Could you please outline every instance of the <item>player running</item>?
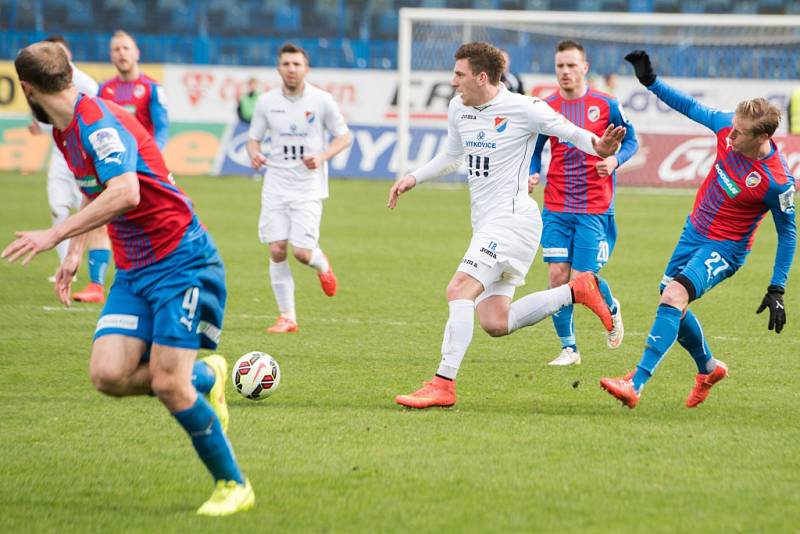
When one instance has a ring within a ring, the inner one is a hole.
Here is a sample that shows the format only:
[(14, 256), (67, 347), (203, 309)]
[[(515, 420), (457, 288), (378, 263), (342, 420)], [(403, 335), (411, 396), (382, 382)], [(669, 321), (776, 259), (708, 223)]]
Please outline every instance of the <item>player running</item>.
[(197, 510), (200, 515), (227, 515), (252, 508), (254, 501), (253, 489), (240, 470), (224, 432), (228, 417), (224, 394), (226, 367), (224, 358), (214, 355), (195, 363), (198, 348), (216, 348), (221, 332), (226, 293), (223, 265), (211, 238), (193, 212), (190, 200), (175, 184), (154, 141), (139, 122), (118, 105), (79, 93), (71, 82), (72, 70), (64, 50), (56, 44), (41, 42), (24, 48), (14, 62), (25, 95), (37, 119), (53, 124), (53, 135), (85, 197), (83, 209), (50, 229), (20, 232), (0, 256), (26, 264), (36, 255), (72, 237), (67, 255), (56, 275), (56, 291), (61, 302), (69, 306), (71, 280), (81, 261), (85, 233), (108, 223), (117, 267), (114, 284), (96, 327), (90, 363), (91, 380), (98, 390), (110, 396), (155, 395), (188, 433), (197, 452), (216, 482), (211, 498)]
[[(78, 211), (81, 207), (81, 194), (74, 176), (70, 170), (60, 150), (55, 145), (52, 150), (47, 177), (47, 189), (48, 199), (53, 225), (59, 224), (69, 216), (71, 211)], [(96, 96), (98, 89), (98, 84), (92, 77), (78, 69), (72, 62), (72, 54), (63, 35), (53, 35), (44, 41), (55, 43), (63, 47), (72, 67), (72, 81), (79, 92), (90, 96)], [(40, 122), (34, 118), (29, 127), (30, 134), (39, 135), (52, 132), (52, 125)], [(55, 246), (60, 266), (66, 255), (70, 240), (66, 240)], [(56, 278), (53, 274), (48, 280), (54, 283)]]
[[(134, 115), (156, 142), (160, 150), (164, 150), (168, 137), (168, 120), (165, 97), (162, 89), (155, 80), (140, 72), (138, 64), (140, 53), (133, 37), (124, 31), (116, 31), (110, 42), (110, 58), (118, 72), (117, 76), (101, 84), (98, 95), (118, 104)], [(89, 269), (90, 281), (86, 288), (73, 294), (73, 300), (85, 302), (105, 302), (105, 280), (107, 268), (110, 258), (110, 244), (105, 228), (99, 228), (89, 235)]]
[[(287, 42), (279, 51), (278, 70), (283, 85), (259, 97), (252, 118), (246, 147), (254, 170), (266, 166), (262, 191), (262, 203), (259, 221), (259, 236), (262, 243), (268, 243), (270, 248), (269, 272), (272, 288), (280, 314), (275, 323), (266, 330), (270, 333), (289, 333), (298, 331), (293, 278), (287, 258), (288, 243), (292, 245), (294, 257), (301, 263), (313, 267), (317, 272), (323, 292), (331, 298), (337, 293), (337, 281), (329, 260), (319, 246), (322, 200), (328, 197), (327, 161), (350, 145), (352, 136), (332, 95), (304, 81), (309, 69), (308, 54), (301, 48)], [(267, 155), (261, 153), (261, 143), (268, 134), (271, 139)], [(329, 132), (334, 137), (328, 145), (325, 140)]]
[(780, 110), (762, 97), (740, 102), (734, 113), (706, 107), (689, 96), (658, 80), (647, 52), (634, 50), (624, 58), (633, 65), (638, 80), (670, 107), (712, 130), (717, 137), (717, 158), (696, 195), (695, 202), (660, 284), (661, 298), (642, 356), (635, 370), (623, 378), (603, 378), (600, 385), (632, 410), (638, 403), (643, 388), (676, 340), (694, 358), (698, 371), (694, 386), (686, 401), (686, 407), (695, 407), (705, 400), (713, 386), (728, 375), (727, 364), (713, 357), (698, 319), (689, 308), (689, 304), (738, 271), (749, 254), (758, 226), (768, 211), (772, 214), (778, 235), (778, 243), (771, 281), (757, 313), (769, 309), (768, 329), (780, 333), (785, 323), (783, 295), (796, 244), (794, 182), (784, 158), (772, 138), (780, 122)]
[[(539, 136), (531, 160), (529, 190), (539, 182), (542, 150), (546, 141), (550, 140), (551, 156), (544, 193), (543, 228), (541, 241), (543, 258), (549, 266), (549, 287), (558, 287), (582, 272), (599, 272), (611, 257), (616, 241), (616, 228), (614, 213), (616, 169), (636, 153), (638, 146), (633, 126), (625, 117), (618, 101), (612, 96), (589, 88), (585, 80), (589, 67), (583, 46), (576, 41), (564, 40), (557, 44), (555, 60), (559, 90), (544, 99), (551, 107), (577, 125), (599, 135), (611, 124), (624, 125), (627, 131), (618, 153), (604, 158), (588, 154), (571, 144), (563, 142), (556, 137)], [(572, 305), (568, 305), (551, 316), (562, 346), (561, 353), (549, 365), (564, 366), (581, 364), (581, 358), (575, 335)], [(615, 327), (607, 335), (607, 347), (615, 349), (621, 345), (624, 333), (620, 304), (605, 281), (598, 279), (600, 290), (611, 311)]]
[(585, 305), (598, 315), (608, 331), (612, 330), (612, 318), (597, 285), (596, 275), (588, 273), (576, 277), (567, 284), (523, 297), (511, 304), (516, 287), (523, 284), (538, 247), (542, 224), (538, 206), (527, 192), (528, 164), (537, 133), (553, 135), (570, 142), (588, 153), (607, 157), (616, 152), (625, 133), (625, 127), (609, 125), (601, 138), (570, 123), (541, 100), (512, 93), (499, 82), (505, 64), (500, 51), (488, 43), (475, 42), (463, 45), (457, 50), (452, 84), (458, 94), (451, 100), (448, 111), (448, 132), (445, 150), (421, 168), (395, 182), (389, 193), (388, 208), (395, 208), (399, 196), (422, 182), (451, 173), (464, 161), (467, 167), (471, 199), (472, 241), (447, 288), (449, 318), (445, 328), (441, 362), (435, 376), (419, 391), (395, 397), (396, 403), (410, 407), (452, 406), (456, 401), (455, 378), (472, 338), (475, 311), (483, 329), (491, 336), (503, 336), (540, 321), (567, 305), (577, 302)]

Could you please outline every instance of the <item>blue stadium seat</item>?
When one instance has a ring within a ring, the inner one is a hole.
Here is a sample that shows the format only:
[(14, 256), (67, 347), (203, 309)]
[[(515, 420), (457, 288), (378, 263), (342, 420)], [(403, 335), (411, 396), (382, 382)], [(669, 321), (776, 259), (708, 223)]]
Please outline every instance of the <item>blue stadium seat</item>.
[(787, 2), (786, 13), (788, 14), (800, 14), (800, 0), (791, 0)]
[(577, 5), (577, 10), (580, 11), (597, 12), (602, 11), (603, 4), (602, 0), (578, 0)]
[(498, 0), (472, 0), (472, 9), (483, 9), (490, 10), (499, 9), (499, 4)]
[(657, 13), (675, 13), (680, 11), (680, 0), (654, 0), (653, 5), (653, 11)]
[(759, 0), (757, 10), (759, 14), (785, 14), (786, 10), (786, 4), (785, 0)]
[(550, 9), (551, 0), (524, 0), (524, 9), (527, 11), (545, 11)]
[(705, 12), (705, 6), (706, 2), (703, 0), (683, 0), (681, 7), (681, 11), (684, 13), (688, 13), (697, 14)]
[(733, 4), (732, 0), (710, 0), (705, 3), (705, 13), (714, 14), (722, 14), (731, 13), (733, 9)]
[(76, 2), (70, 10), (67, 11), (67, 17), (65, 23), (66, 29), (77, 30), (87, 30), (94, 29), (94, 18), (91, 3)]
[(751, 0), (742, 0), (734, 2), (733, 13), (738, 14), (756, 14), (758, 10), (758, 2)]

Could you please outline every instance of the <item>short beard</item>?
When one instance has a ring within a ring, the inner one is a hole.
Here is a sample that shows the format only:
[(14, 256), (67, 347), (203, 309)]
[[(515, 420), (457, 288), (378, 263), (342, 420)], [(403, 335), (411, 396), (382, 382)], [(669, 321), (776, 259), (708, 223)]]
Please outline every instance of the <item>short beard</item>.
[(34, 118), (39, 122), (52, 125), (52, 121), (45, 111), (43, 107), (37, 103), (33, 102), (26, 94), (26, 99), (32, 111)]

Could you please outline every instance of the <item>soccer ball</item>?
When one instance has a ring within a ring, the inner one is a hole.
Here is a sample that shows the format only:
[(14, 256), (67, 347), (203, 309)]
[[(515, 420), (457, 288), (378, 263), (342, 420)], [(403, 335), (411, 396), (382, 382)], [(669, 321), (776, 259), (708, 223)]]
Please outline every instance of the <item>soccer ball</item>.
[(253, 400), (262, 400), (272, 395), (279, 386), (281, 375), (280, 369), (276, 360), (266, 353), (256, 351), (248, 353), (239, 358), (233, 367), (232, 378), (236, 391), (246, 398)]

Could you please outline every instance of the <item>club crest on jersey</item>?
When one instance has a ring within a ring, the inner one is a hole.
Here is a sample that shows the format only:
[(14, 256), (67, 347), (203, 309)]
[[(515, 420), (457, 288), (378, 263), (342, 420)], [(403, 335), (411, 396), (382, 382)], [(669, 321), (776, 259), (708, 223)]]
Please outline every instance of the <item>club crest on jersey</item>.
[(140, 98), (144, 95), (145, 91), (145, 87), (144, 86), (140, 84), (136, 84), (136, 85), (133, 91), (133, 94), (135, 98)]
[(505, 131), (508, 125), (508, 118), (502, 117), (494, 117), (494, 127), (497, 132), (501, 133)]
[(758, 186), (761, 182), (762, 176), (758, 173), (754, 171), (747, 175), (745, 181), (746, 187), (752, 188)]
[(486, 135), (484, 131), (480, 131), (477, 135), (477, 139), (480, 140), (481, 140), (485, 139), (485, 135)]
[(600, 110), (598, 106), (592, 106), (588, 108), (587, 112), (587, 116), (588, 120), (592, 122), (596, 122), (600, 117)]
[(308, 111), (306, 111), (305, 114), (306, 119), (308, 123), (309, 124), (313, 124), (315, 120), (315, 116), (314, 112)]

